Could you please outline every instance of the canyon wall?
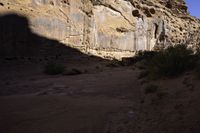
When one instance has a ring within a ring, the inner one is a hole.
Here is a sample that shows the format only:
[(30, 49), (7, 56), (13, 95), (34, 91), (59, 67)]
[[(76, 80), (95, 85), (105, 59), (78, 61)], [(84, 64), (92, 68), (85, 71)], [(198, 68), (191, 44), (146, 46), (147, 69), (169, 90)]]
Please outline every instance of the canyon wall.
[[(162, 49), (170, 45), (185, 43), (194, 48), (199, 44), (199, 34), (197, 34), (200, 28), (200, 20), (189, 15), (186, 4), (185, 4), (184, 0), (108, 0), (0, 0), (0, 15), (4, 16), (8, 14), (16, 14), (22, 17), (26, 17), (27, 19), (28, 27), (33, 33), (43, 37), (55, 40), (67, 46), (75, 48), (84, 53), (101, 56), (106, 58), (109, 57), (119, 58), (134, 55), (135, 51), (142, 50)], [(4, 32), (6, 27), (0, 24), (1, 38), (1, 49), (3, 50), (13, 46), (8, 43), (12, 35), (8, 39), (7, 34), (12, 34), (12, 28), (10, 32)], [(12, 23), (12, 27), (16, 27)], [(17, 37), (14, 33), (13, 37)], [(5, 19), (2, 16), (0, 19)], [(13, 50), (6, 50), (11, 52)], [(25, 34), (25, 38), (27, 38)], [(17, 48), (10, 48), (15, 49)]]

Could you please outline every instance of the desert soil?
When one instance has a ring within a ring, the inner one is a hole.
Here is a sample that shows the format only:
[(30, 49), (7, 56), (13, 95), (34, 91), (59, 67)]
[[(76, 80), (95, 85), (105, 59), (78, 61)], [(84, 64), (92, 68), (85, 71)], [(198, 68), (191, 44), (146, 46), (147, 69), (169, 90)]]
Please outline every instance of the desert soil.
[[(133, 66), (119, 67), (106, 67), (107, 62), (101, 61), (91, 61), (66, 62), (67, 69), (76, 68), (83, 72), (78, 75), (60, 75), (52, 76), (43, 74), (43, 65), (34, 63), (30, 63), (8, 62), (2, 61), (0, 75), (0, 133), (199, 133), (200, 129), (200, 102), (199, 98), (200, 94), (200, 81), (193, 76), (191, 71), (179, 77), (171, 79), (166, 79), (151, 81), (144, 79), (137, 79), (141, 70), (139, 70)], [(145, 86), (152, 83), (159, 86), (158, 91), (150, 94), (145, 94)]]

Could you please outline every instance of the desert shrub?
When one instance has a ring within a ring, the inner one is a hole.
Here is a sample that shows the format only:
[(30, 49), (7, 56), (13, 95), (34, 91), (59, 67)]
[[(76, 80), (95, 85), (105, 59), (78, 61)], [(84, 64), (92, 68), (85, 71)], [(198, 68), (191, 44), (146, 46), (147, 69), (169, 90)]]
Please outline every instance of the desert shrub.
[(152, 59), (154, 56), (158, 54), (158, 52), (154, 51), (138, 51), (136, 54), (134, 60), (135, 58), (135, 62), (138, 62), (139, 61)]
[[(154, 51), (138, 51), (134, 57), (123, 57), (121, 61), (117, 60), (118, 59), (113, 59), (112, 61), (105, 65), (108, 67), (114, 67), (125, 66), (129, 66), (135, 64), (139, 62), (144, 62), (145, 59), (145, 63), (147, 59), (148, 60), (155, 56), (158, 52)], [(141, 67), (143, 67), (142, 65)]]
[(143, 69), (148, 69), (149, 64), (150, 60), (152, 60), (153, 57), (159, 53), (155, 51), (138, 51), (135, 56), (134, 59), (134, 63), (137, 68), (141, 69), (145, 70)]
[(162, 51), (161, 51), (150, 60), (149, 64), (148, 69), (153, 75), (162, 76), (167, 76), (167, 77), (171, 76), (175, 76), (180, 74), (187, 70), (188, 70), (195, 66), (196, 59), (194, 55), (192, 50), (188, 49), (186, 45), (177, 45), (173, 47), (170, 47)]
[(53, 75), (62, 74), (65, 70), (65, 66), (61, 64), (53, 63), (49, 63), (45, 65), (44, 69), (44, 73), (49, 75)]
[[(153, 57), (158, 53), (154, 51), (138, 51), (134, 57), (123, 57), (121, 61), (120, 61), (116, 59), (114, 59), (105, 66), (110, 67), (114, 67), (125, 66), (129, 66), (134, 64), (138, 62), (143, 62), (145, 59), (145, 61), (152, 58)], [(143, 67), (142, 65), (141, 67)]]

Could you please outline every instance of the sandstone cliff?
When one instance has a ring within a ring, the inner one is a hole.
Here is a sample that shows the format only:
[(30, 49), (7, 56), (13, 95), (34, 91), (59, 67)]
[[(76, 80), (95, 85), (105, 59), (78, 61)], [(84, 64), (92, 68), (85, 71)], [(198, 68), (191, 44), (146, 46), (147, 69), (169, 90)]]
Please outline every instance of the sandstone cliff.
[[(117, 58), (120, 58), (124, 56), (132, 56), (136, 50), (150, 50), (159, 48), (163, 48), (169, 45), (185, 43), (195, 48), (198, 44), (199, 36), (197, 33), (200, 28), (200, 20), (189, 15), (186, 4), (185, 4), (184, 0), (175, 1), (177, 0), (0, 0), (0, 16), (12, 13), (27, 17), (29, 21), (29, 27), (34, 33), (44, 37), (54, 39), (68, 46), (76, 48), (85, 53), (89, 53), (105, 57), (109, 56)], [(4, 27), (0, 26), (0, 30)], [(190, 40), (192, 36), (193, 41)]]

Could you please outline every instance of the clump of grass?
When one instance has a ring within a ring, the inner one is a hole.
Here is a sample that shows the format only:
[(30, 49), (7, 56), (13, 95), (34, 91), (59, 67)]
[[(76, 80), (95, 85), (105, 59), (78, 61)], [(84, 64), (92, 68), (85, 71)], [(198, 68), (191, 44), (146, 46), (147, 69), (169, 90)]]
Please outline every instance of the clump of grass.
[(159, 87), (159, 86), (153, 84), (150, 84), (146, 85), (144, 89), (146, 95), (147, 94), (154, 93), (158, 91)]
[(135, 66), (140, 69), (148, 69), (149, 63), (152, 59), (152, 58), (158, 54), (158, 52), (156, 51), (138, 51), (135, 56), (134, 59)]
[(156, 51), (138, 51), (135, 56), (135, 62), (138, 62), (139, 61), (152, 59), (154, 56), (158, 54), (158, 52)]
[(65, 69), (65, 66), (61, 64), (53, 63), (49, 63), (45, 65), (44, 69), (44, 73), (48, 75), (56, 75), (64, 73)]
[(156, 55), (154, 56), (150, 62), (149, 67), (150, 71), (155, 74), (157, 75), (169, 77), (172, 76), (176, 76), (190, 69), (195, 66), (195, 60), (194, 55), (192, 50), (188, 49), (186, 45), (175, 45), (177, 46), (167, 48), (166, 50), (161, 51)]
[(171, 77), (179, 75), (188, 70), (190, 70), (196, 66), (197, 58), (197, 57), (191, 49), (188, 49), (186, 45), (179, 45), (181, 44), (169, 47), (166, 49), (156, 52), (149, 52), (143, 51), (145, 52), (140, 52), (136, 55), (136, 59), (139, 60), (139, 63), (135, 64), (141, 68), (146, 69), (146, 71), (149, 71), (149, 77), (154, 78), (167, 77)]

